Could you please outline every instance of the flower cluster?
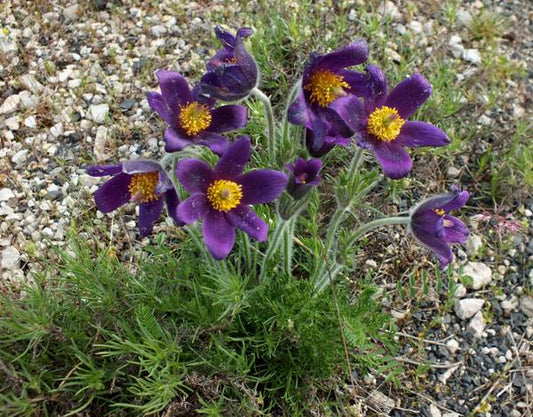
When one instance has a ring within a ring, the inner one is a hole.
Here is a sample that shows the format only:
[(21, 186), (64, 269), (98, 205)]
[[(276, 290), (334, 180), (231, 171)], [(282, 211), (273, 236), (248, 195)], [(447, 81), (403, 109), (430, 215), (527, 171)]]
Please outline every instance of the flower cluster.
[[(301, 212), (311, 193), (323, 179), (319, 174), (323, 164), (321, 158), (337, 145), (346, 146), (354, 141), (357, 146), (373, 153), (387, 176), (393, 180), (407, 176), (412, 168), (412, 158), (405, 149), (426, 146), (438, 147), (447, 145), (450, 141), (442, 130), (428, 123), (409, 119), (431, 95), (431, 85), (421, 74), (415, 74), (402, 81), (389, 92), (384, 71), (370, 63), (360, 72), (350, 68), (366, 62), (370, 53), (366, 42), (358, 40), (326, 55), (312, 54), (288, 106), (287, 121), (304, 127), (304, 142), (311, 159), (299, 158), (292, 163), (285, 163), (286, 173), (268, 169), (243, 171), (252, 154), (252, 141), (244, 135), (231, 144), (224, 134), (244, 128), (248, 121), (248, 110), (238, 102), (253, 93), (265, 107), (271, 162), (276, 164), (276, 140), (272, 109), (268, 97), (258, 89), (259, 68), (243, 42), (252, 34), (251, 28), (240, 28), (235, 35), (216, 27), (215, 32), (222, 46), (208, 62), (199, 83), (191, 87), (181, 73), (160, 69), (156, 74), (160, 92), (148, 92), (148, 104), (166, 125), (163, 136), (166, 152), (172, 155), (174, 173), (167, 173), (162, 163), (144, 160), (124, 162), (120, 164), (88, 167), (88, 173), (93, 176), (113, 176), (94, 193), (97, 208), (106, 214), (131, 201), (139, 204), (139, 231), (142, 238), (150, 234), (165, 205), (169, 215), (178, 227), (201, 220), (205, 245), (215, 259), (224, 259), (234, 247), (235, 229), (240, 229), (257, 241), (267, 241), (269, 225), (252, 210), (251, 205), (271, 202), (284, 195), (278, 208), (282, 222)], [(451, 194), (432, 197), (415, 207), (408, 218), (401, 220), (421, 243), (437, 254), (443, 267), (452, 260), (451, 243), (463, 243), (469, 234), (463, 222), (447, 213), (464, 206), (469, 193), (453, 190)], [(181, 151), (192, 145), (207, 147), (220, 158), (214, 167), (199, 159), (183, 159)], [(183, 201), (179, 201), (177, 186), (189, 194)], [(180, 185), (173, 183), (172, 178), (176, 178)], [(306, 152), (303, 146), (298, 153)]]

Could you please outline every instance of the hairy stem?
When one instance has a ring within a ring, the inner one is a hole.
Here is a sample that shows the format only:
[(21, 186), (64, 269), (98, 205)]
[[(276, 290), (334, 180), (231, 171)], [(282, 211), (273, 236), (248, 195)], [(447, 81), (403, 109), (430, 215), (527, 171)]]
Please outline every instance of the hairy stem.
[(263, 92), (256, 87), (252, 90), (252, 94), (261, 101), (264, 108), (267, 125), (267, 134), (268, 138), (269, 154), (272, 159), (274, 159), (276, 155), (275, 130), (274, 116), (270, 100)]

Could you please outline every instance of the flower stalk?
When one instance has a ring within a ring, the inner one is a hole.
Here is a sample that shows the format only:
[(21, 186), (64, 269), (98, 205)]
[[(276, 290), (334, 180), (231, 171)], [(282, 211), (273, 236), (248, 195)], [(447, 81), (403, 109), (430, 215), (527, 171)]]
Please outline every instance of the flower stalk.
[(264, 109), (266, 122), (266, 128), (268, 141), (269, 153), (270, 156), (273, 160), (276, 156), (275, 129), (275, 124), (273, 111), (269, 97), (264, 94), (261, 90), (256, 87), (252, 90), (252, 94), (262, 103)]

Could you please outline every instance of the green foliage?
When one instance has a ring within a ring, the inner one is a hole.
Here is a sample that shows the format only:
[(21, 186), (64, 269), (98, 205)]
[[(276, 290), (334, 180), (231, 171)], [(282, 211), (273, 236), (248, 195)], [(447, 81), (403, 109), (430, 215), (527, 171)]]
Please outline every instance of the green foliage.
[[(317, 294), (310, 280), (299, 280), (271, 270), (266, 280), (258, 285), (238, 252), (229, 261), (215, 263), (206, 256), (204, 263), (193, 229), (192, 238), (182, 241), (180, 250), (175, 252), (175, 244), (163, 235), (157, 236), (157, 245), (147, 248), (148, 254), (132, 273), (107, 250), (94, 251), (86, 244), (74, 242), (70, 252), (61, 254), (61, 263), (50, 267), (34, 286), (27, 288), (24, 297), (1, 296), (0, 305), (6, 316), (0, 323), (0, 374), (5, 382), (0, 393), (0, 414), (13, 416), (34, 415), (73, 415), (82, 411), (91, 415), (158, 414), (173, 402), (187, 401), (199, 413), (209, 415), (252, 415), (276, 410), (290, 416), (304, 414), (312, 397), (318, 392), (325, 396), (334, 389), (337, 380), (345, 378), (347, 369), (341, 325), (349, 345), (351, 365), (364, 364), (361, 369), (386, 367), (393, 347), (389, 333), (389, 316), (382, 313), (369, 286), (354, 300), (346, 288), (336, 285), (334, 298), (329, 290)], [(252, 266), (255, 250), (250, 260)]]

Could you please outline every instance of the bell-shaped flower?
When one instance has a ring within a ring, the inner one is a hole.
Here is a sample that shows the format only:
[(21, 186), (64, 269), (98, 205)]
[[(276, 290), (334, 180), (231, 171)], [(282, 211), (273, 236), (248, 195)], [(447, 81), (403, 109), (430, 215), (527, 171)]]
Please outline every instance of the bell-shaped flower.
[(216, 35), (222, 43), (222, 48), (207, 63), (207, 73), (203, 75), (199, 84), (201, 93), (211, 98), (219, 99), (225, 101), (235, 101), (247, 97), (258, 84), (259, 71), (256, 62), (243, 45), (243, 39), (252, 34), (252, 28), (240, 28), (235, 36), (217, 26), (215, 30)]
[(95, 177), (107, 176), (112, 175), (111, 179), (106, 182), (93, 194), (97, 208), (104, 213), (108, 213), (131, 201), (139, 204), (139, 232), (141, 237), (147, 236), (152, 232), (154, 223), (159, 219), (162, 213), (164, 203), (166, 203), (168, 213), (174, 220), (177, 225), (181, 226), (184, 224), (177, 218), (177, 209), (179, 202), (178, 195), (172, 182), (159, 163), (151, 160), (133, 160), (114, 165), (90, 166), (86, 169), (88, 174)]
[(288, 117), (291, 123), (306, 126), (306, 144), (312, 156), (320, 156), (326, 153), (336, 145), (346, 146), (350, 141), (351, 132), (341, 118), (330, 108), (330, 104), (341, 97), (352, 95), (366, 95), (368, 91), (364, 74), (345, 68), (361, 64), (368, 59), (368, 47), (365, 41), (359, 40), (326, 55), (312, 54), (310, 60), (303, 73), (301, 88), (295, 100), (289, 108)]
[(227, 105), (214, 108), (215, 100), (206, 100), (196, 87), (191, 91), (185, 78), (175, 71), (160, 70), (156, 74), (162, 94), (155, 92), (148, 92), (147, 97), (150, 107), (158, 113), (168, 126), (164, 135), (166, 152), (180, 151), (188, 145), (203, 145), (208, 147), (214, 152), (220, 155), (224, 152), (227, 146), (227, 139), (220, 134), (242, 128), (246, 125), (248, 114), (246, 107), (238, 105)]
[(192, 223), (201, 218), (203, 222), (203, 235), (205, 244), (214, 258), (219, 259), (225, 258), (233, 248), (235, 237), (235, 228), (239, 228), (255, 240), (266, 241), (268, 232), (268, 225), (251, 209), (250, 205), (270, 202), (278, 197), (286, 187), (287, 177), (283, 172), (263, 169), (255, 170), (243, 174), (242, 172), (251, 155), (251, 147), (249, 138), (243, 137), (230, 145), (213, 170), (206, 162), (196, 159), (183, 159), (177, 164), (176, 173), (179, 181), (191, 195), (178, 206), (178, 218), (186, 224)]
[(368, 96), (362, 100), (354, 96), (343, 97), (336, 100), (330, 106), (340, 117), (356, 136), (358, 145), (372, 151), (388, 177), (398, 179), (407, 176), (412, 168), (412, 159), (404, 147), (420, 147), (424, 146), (441, 147), (450, 143), (446, 134), (440, 129), (428, 123), (419, 121), (408, 121), (409, 117), (429, 98), (432, 89), (430, 84), (421, 74), (416, 74), (398, 84), (391, 92), (387, 94), (387, 82), (382, 71), (374, 65), (367, 67)]
[(294, 164), (287, 164), (286, 167), (290, 173), (286, 191), (290, 195), (297, 201), (306, 195), (310, 191), (319, 184), (322, 179), (318, 174), (322, 165), (321, 159), (314, 159), (306, 160), (302, 158), (298, 158)]
[(469, 231), (466, 225), (459, 219), (449, 214), (452, 211), (462, 208), (465, 204), (469, 197), (469, 193), (455, 188), (450, 193), (441, 195), (432, 196), (416, 206), (411, 210), (409, 228), (412, 234), (426, 247), (437, 255), (441, 264), (441, 269), (443, 269), (453, 260), (453, 254), (450, 245), (457, 243), (461, 244), (466, 242), (469, 235)]

